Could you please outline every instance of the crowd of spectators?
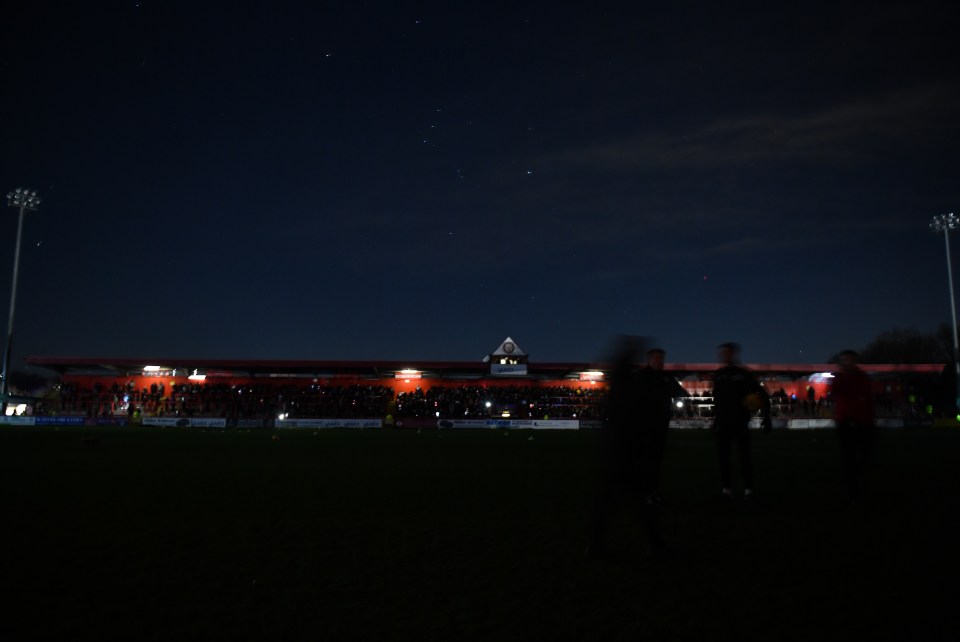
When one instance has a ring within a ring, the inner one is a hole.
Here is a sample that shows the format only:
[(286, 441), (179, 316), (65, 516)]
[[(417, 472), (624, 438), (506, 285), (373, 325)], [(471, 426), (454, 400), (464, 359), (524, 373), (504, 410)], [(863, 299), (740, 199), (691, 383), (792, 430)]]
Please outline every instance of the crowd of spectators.
[[(388, 410), (393, 398), (393, 391), (388, 387), (376, 385), (324, 386), (314, 385), (306, 386), (285, 386), (276, 394), (277, 412), (291, 418), (318, 418), (329, 417), (344, 418), (383, 417)], [(258, 413), (255, 405), (252, 409), (252, 417), (261, 417), (264, 413)], [(269, 389), (261, 393), (261, 397), (270, 397), (272, 393)], [(272, 417), (274, 413), (267, 411), (266, 416)]]
[[(601, 417), (605, 394), (604, 387), (529, 386), (517, 385), (482, 386), (478, 385), (439, 386), (394, 394), (391, 388), (378, 385), (350, 385), (344, 386), (289, 383), (258, 383), (251, 385), (235, 385), (213, 382), (190, 382), (165, 386), (161, 383), (138, 389), (132, 381), (117, 380), (84, 387), (68, 382), (60, 383), (52, 394), (37, 404), (34, 415), (65, 414), (93, 417), (138, 416), (219, 417), (231, 419), (314, 418), (353, 418), (393, 416), (397, 418), (467, 418), (508, 417), (521, 419), (565, 418), (596, 419)], [(830, 417), (832, 405), (829, 395), (814, 396), (810, 387), (804, 395), (789, 394), (782, 387), (771, 395), (772, 415), (783, 417)], [(675, 410), (678, 416), (711, 416), (712, 391), (704, 390), (689, 397)], [(877, 398), (878, 411), (887, 416), (900, 415), (905, 409), (888, 394)]]
[(424, 392), (419, 386), (414, 392), (397, 394), (395, 414), (397, 418), (471, 418), (500, 417), (505, 413), (512, 418), (526, 419), (561, 418), (600, 418), (604, 394), (603, 388), (572, 388), (560, 386), (542, 387), (512, 386), (435, 386)]
[(163, 385), (152, 387), (152, 392), (148, 389), (137, 390), (131, 379), (125, 383), (114, 381), (107, 384), (96, 382), (89, 388), (83, 388), (75, 383), (65, 382), (58, 384), (54, 389), (54, 394), (49, 395), (36, 405), (34, 415), (54, 414), (81, 414), (90, 417), (103, 417), (125, 413), (134, 404), (144, 407), (154, 407), (164, 395)]
[(121, 415), (199, 417), (219, 417), (236, 419), (285, 417), (294, 418), (336, 417), (340, 418), (383, 417), (389, 409), (393, 395), (391, 388), (373, 385), (334, 386), (281, 384), (234, 385), (196, 382), (170, 385), (168, 389), (161, 383), (137, 390), (132, 381), (125, 384), (114, 382), (108, 387), (98, 382), (86, 390), (69, 383), (61, 383), (56, 394), (42, 401), (38, 406), (36, 414), (82, 414), (92, 418)]
[(71, 383), (60, 384), (56, 392), (38, 405), (36, 414), (80, 414), (90, 417), (104, 417), (121, 415), (199, 417), (219, 417), (235, 419), (304, 418), (340, 418), (383, 417), (391, 413), (398, 418), (422, 417), (467, 418), (501, 417), (506, 413), (515, 418), (596, 418), (600, 416), (604, 393), (602, 388), (587, 388), (516, 386), (438, 386), (425, 391), (418, 387), (415, 391), (394, 396), (390, 388), (377, 385), (336, 386), (281, 384), (232, 385), (217, 383), (152, 384), (149, 388), (137, 389), (133, 382), (114, 381), (108, 384), (95, 383), (91, 388), (81, 388)]
[(770, 395), (772, 416), (789, 417), (826, 418), (832, 415), (832, 401), (829, 395), (816, 395), (814, 390), (811, 386), (802, 396), (795, 393), (788, 394), (782, 387)]

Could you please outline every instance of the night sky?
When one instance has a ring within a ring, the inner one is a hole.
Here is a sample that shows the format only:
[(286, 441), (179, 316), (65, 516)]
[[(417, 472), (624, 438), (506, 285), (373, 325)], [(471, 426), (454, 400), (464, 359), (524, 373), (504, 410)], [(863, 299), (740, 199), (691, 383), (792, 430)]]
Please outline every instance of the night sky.
[[(548, 2), (407, 4), (391, 2), (189, 3), (31, 3), (3, 15), (0, 188), (36, 188), (45, 200), (25, 225), (13, 366), (29, 355), (61, 356), (479, 360), (509, 334), (536, 362), (595, 359), (616, 332), (658, 336), (671, 361), (711, 361), (718, 342), (738, 340), (748, 362), (818, 362), (844, 347), (861, 347), (880, 331), (898, 326), (930, 330), (950, 319), (943, 240), (927, 230), (932, 215), (960, 210), (960, 91), (955, 22), (948, 3), (878, 8), (767, 2), (732, 13), (725, 3), (636, 3), (635, 9), (590, 2), (570, 9)], [(6, 206), (0, 224), (0, 311), (6, 320), (17, 211)]]

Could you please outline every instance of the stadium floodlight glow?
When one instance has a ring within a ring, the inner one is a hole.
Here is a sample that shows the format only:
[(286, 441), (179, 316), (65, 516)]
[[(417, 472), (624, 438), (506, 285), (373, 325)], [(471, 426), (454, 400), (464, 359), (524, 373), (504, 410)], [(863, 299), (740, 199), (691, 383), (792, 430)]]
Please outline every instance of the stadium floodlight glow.
[(947, 268), (952, 320), (953, 356), (955, 375), (955, 407), (960, 411), (960, 346), (958, 346), (958, 332), (955, 297), (950, 250), (949, 233), (960, 228), (960, 218), (951, 213), (934, 216), (929, 225), (931, 231), (938, 233), (943, 232), (945, 241)]
[(9, 391), (8, 382), (12, 352), (13, 332), (21, 245), (24, 214), (27, 210), (34, 211), (38, 210), (41, 200), (35, 191), (17, 187), (14, 191), (7, 193), (8, 206), (19, 208), (19, 213), (15, 247), (9, 314), (7, 330), (7, 339), (3, 356), (2, 371), (0, 375), (0, 409), (5, 409)]

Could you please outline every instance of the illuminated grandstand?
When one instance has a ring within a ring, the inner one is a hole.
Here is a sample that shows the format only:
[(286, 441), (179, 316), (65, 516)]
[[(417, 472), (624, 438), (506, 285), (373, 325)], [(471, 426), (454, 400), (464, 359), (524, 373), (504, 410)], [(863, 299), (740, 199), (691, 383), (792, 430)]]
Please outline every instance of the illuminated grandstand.
[[(356, 361), (177, 359), (151, 358), (132, 359), (28, 357), (27, 364), (57, 372), (61, 381), (24, 413), (36, 423), (81, 424), (140, 424), (246, 428), (261, 427), (507, 427), (574, 428), (598, 425), (606, 388), (603, 363), (536, 363), (509, 337), (481, 361)], [(783, 420), (830, 421), (830, 364), (750, 364), (771, 395), (775, 415)], [(937, 378), (944, 367), (939, 364), (863, 366), (873, 376), (880, 414), (894, 418), (916, 414), (917, 399), (910, 399), (909, 382), (918, 377)], [(712, 373), (718, 366), (711, 363), (674, 363), (666, 366), (690, 396), (676, 400), (678, 422), (704, 426), (712, 412)]]

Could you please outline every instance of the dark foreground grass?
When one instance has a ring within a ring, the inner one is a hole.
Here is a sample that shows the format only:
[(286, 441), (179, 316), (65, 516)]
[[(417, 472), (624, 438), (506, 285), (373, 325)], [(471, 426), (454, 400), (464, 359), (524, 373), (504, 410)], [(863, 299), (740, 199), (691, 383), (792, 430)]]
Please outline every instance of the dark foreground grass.
[[(754, 442), (761, 502), (719, 503), (712, 435), (704, 432), (672, 432), (666, 458), (664, 530), (679, 556), (672, 560), (649, 559), (641, 550), (636, 516), (625, 509), (611, 535), (612, 559), (587, 562), (582, 555), (595, 433), (578, 432), (509, 432), (289, 431), (280, 433), (183, 430), (3, 428), (0, 432), (4, 609), (2, 639), (256, 639), (721, 640), (908, 639), (956, 639), (957, 564), (960, 431), (886, 432), (880, 441), (872, 505), (853, 511), (840, 490), (836, 442), (829, 431), (758, 434)], [(83, 436), (99, 438), (97, 445), (82, 445)]]

